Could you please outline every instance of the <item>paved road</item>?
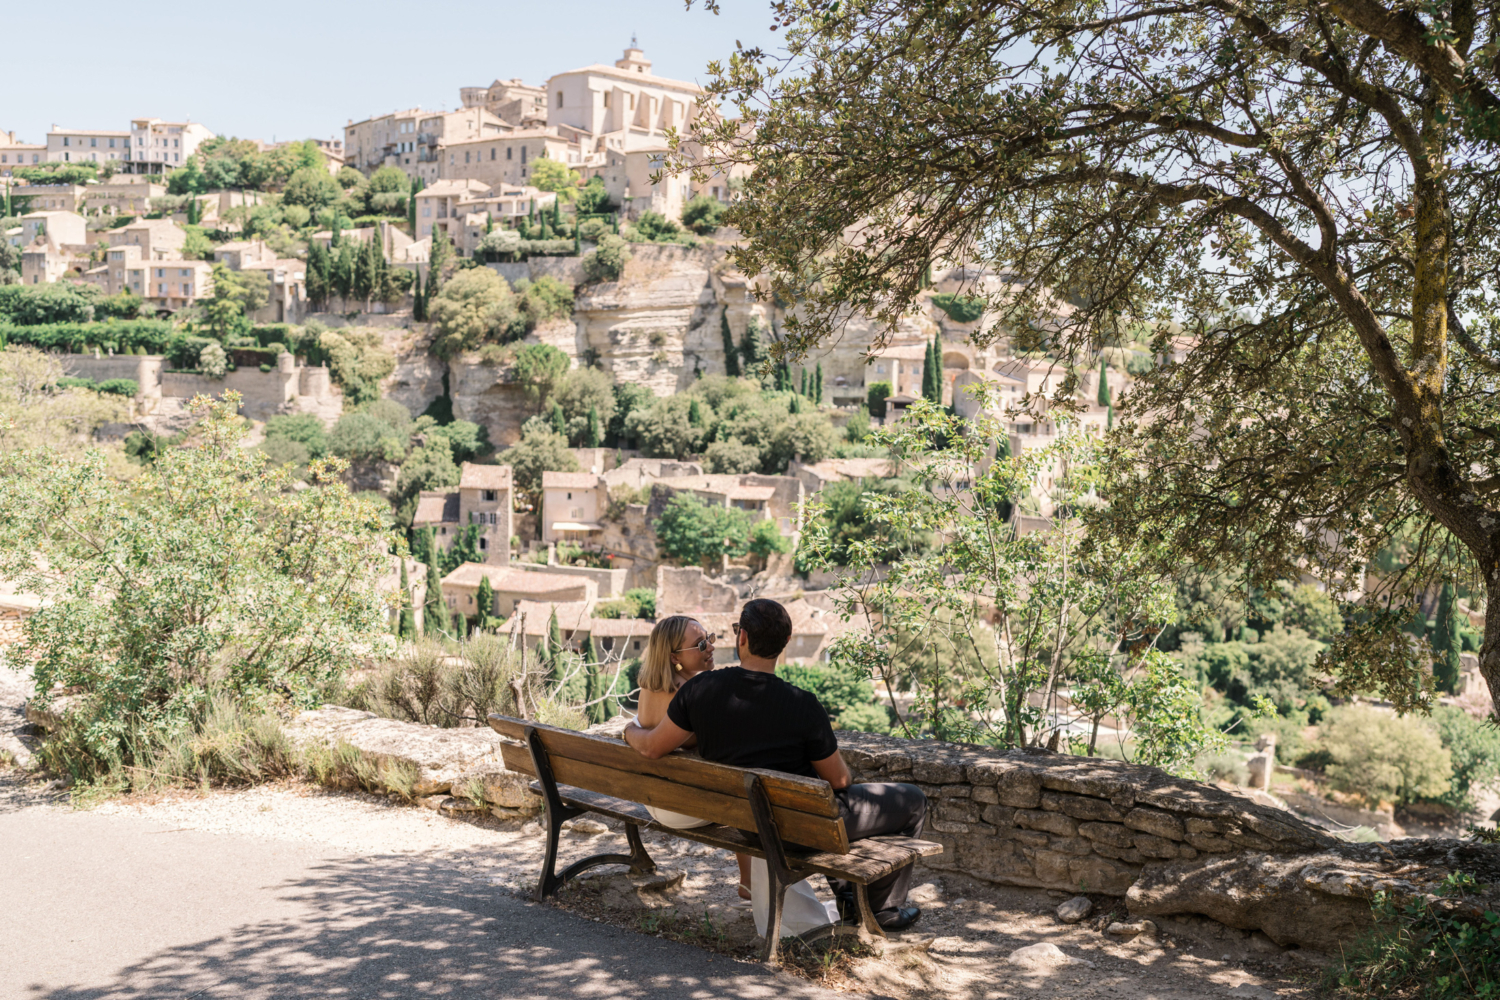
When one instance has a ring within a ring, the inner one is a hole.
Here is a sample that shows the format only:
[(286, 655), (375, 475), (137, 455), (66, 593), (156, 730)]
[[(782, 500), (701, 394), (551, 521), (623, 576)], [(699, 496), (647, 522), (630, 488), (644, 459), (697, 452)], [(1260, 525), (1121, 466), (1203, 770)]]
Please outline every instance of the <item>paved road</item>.
[(139, 818), (0, 803), (0, 1000), (165, 1000), (341, 998), (544, 998), (690, 1000), (833, 997), (801, 981), (669, 941), (625, 931), (525, 902), (418, 856), (351, 858), (311, 844), (266, 841), (168, 828)]

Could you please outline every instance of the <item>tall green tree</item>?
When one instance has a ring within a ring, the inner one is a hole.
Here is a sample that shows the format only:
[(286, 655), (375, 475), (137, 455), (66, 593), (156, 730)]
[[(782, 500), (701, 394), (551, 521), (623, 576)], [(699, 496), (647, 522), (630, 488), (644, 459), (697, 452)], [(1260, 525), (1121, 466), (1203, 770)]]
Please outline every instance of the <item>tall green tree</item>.
[(614, 714), (611, 710), (611, 699), (606, 697), (607, 687), (602, 664), (595, 641), (591, 634), (586, 645), (586, 670), (587, 684), (586, 688), (587, 716), (590, 725), (596, 725), (609, 720)]
[(652, 523), (662, 551), (670, 557), (684, 563), (700, 565), (707, 571), (719, 570), (724, 557), (737, 557), (746, 553), (750, 540), (750, 524), (748, 516), (743, 510), (706, 503), (692, 493), (679, 493), (671, 498), (660, 517)]
[(1439, 689), (1450, 694), (1455, 692), (1460, 673), (1462, 643), (1460, 627), (1460, 613), (1454, 584), (1445, 581), (1442, 586), (1437, 607), (1437, 617), (1435, 629), (1431, 642), (1435, 656), (1434, 669), (1435, 680)]
[[(751, 50), (719, 63), (703, 99), (734, 105), (689, 126), (677, 155), (704, 148), (756, 166), (724, 221), (746, 235), (729, 259), (770, 294), (797, 303), (776, 349), (792, 356), (830, 338), (850, 312), (866, 311), (892, 330), (920, 302), (932, 260), (966, 258), (1015, 277), (986, 304), (1002, 318), (977, 339), (1008, 336), (1018, 350), (1046, 349), (1075, 374), (1101, 342), (1140, 341), (1179, 360), (1141, 375), (1112, 437), (1126, 459), (1108, 472), (1109, 532), (1160, 539), (1163, 554), (1200, 565), (1241, 566), (1253, 546), (1252, 585), (1267, 586), (1312, 564), (1342, 591), (1400, 530), (1427, 539), (1399, 581), (1362, 602), (1372, 613), (1337, 639), (1329, 657), (1344, 688), (1382, 694), (1404, 710), (1430, 702), (1427, 664), (1397, 636), (1415, 595), (1456, 574), (1488, 594), (1481, 667), (1492, 693), (1500, 695), (1500, 452), (1488, 403), (1500, 372), (1490, 300), (1500, 248), (1500, 75), (1500, 22), (1491, 6), (1361, 0), (1315, 8), (1282, 0), (1247, 7), (1200, 0), (1165, 7), (1152, 1), (1032, 3), (996, 0), (960, 10), (875, 0), (855, 5), (788, 5), (781, 25), (792, 72), (768, 72), (771, 53)], [(1077, 389), (1073, 373), (1056, 390)]]
[(721, 335), (723, 347), (725, 370), (725, 374), (730, 377), (737, 377), (741, 374), (739, 352), (734, 342), (727, 315), (727, 306), (721, 312)]
[(1108, 379), (1108, 368), (1105, 360), (1101, 355), (1099, 366), (1097, 395), (1096, 402), (1099, 407), (1109, 407), (1113, 404)]
[(426, 575), (426, 601), (424, 607), (424, 634), (430, 636), (449, 633), (451, 629), (448, 609), (442, 593), (441, 584), (441, 574), (439, 570), (437, 545), (433, 544), (429, 550)]
[(415, 638), (417, 634), (411, 589), (409, 582), (406, 561), (403, 557), (401, 561), (400, 583), (402, 594), (402, 600), (397, 633), (400, 638), (411, 640)]
[(820, 405), (825, 401), (824, 390), (824, 380), (822, 364), (820, 360), (816, 365), (814, 382), (813, 399)]
[(547, 656), (546, 660), (549, 678), (554, 685), (561, 683), (566, 665), (562, 635), (555, 605), (552, 609), (547, 628)]
[(930, 401), (934, 396), (935, 365), (933, 359), (933, 349), (931, 343), (927, 343), (925, 348), (921, 390), (921, 397)]
[(476, 597), (478, 626), (484, 630), (492, 627), (494, 617), (495, 593), (489, 578), (487, 574), (481, 578)]
[(597, 448), (601, 446), (603, 438), (603, 429), (599, 414), (597, 405), (591, 404), (588, 413), (588, 427), (586, 441), (586, 448)]

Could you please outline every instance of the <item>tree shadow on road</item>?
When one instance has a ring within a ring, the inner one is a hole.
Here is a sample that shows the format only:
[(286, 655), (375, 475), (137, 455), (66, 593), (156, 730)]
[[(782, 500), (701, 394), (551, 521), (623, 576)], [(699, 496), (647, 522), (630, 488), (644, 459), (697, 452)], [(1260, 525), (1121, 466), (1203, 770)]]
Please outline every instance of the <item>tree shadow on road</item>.
[(579, 918), (519, 898), (487, 881), (495, 869), (459, 870), (452, 863), (406, 856), (324, 862), (303, 878), (278, 886), (276, 895), (299, 906), (298, 917), (243, 925), (228, 934), (162, 950), (120, 970), (109, 985), (33, 989), (29, 996), (49, 1000), (115, 1000), (230, 997), (293, 1000), (300, 998), (514, 997), (629, 998), (716, 998), (829, 997), (833, 994), (757, 965), (739, 963), (687, 946)]

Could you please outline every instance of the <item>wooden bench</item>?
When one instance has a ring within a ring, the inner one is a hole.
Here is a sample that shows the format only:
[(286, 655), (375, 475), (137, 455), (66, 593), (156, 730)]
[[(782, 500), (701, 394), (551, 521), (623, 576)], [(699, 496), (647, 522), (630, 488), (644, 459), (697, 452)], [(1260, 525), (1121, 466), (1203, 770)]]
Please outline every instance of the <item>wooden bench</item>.
[[(771, 902), (763, 959), (774, 962), (778, 952), (785, 889), (816, 872), (853, 883), (864, 933), (884, 936), (868, 901), (867, 886), (924, 856), (941, 854), (941, 844), (900, 836), (873, 837), (850, 843), (831, 787), (826, 781), (769, 770), (747, 769), (710, 762), (679, 751), (653, 762), (620, 740), (594, 736), (492, 714), (487, 718), (494, 731), (516, 742), (501, 744), (506, 768), (536, 777), (531, 787), (544, 797), (547, 825), (547, 847), (537, 890), (538, 899), (552, 895), (565, 883), (593, 866), (624, 863), (636, 874), (655, 870), (640, 837), (643, 828), (766, 860), (770, 880)], [(594, 854), (555, 872), (561, 823), (587, 811), (624, 821), (630, 854)], [(711, 825), (681, 831), (654, 822), (644, 804), (708, 820)], [(804, 934), (808, 939), (839, 931), (836, 924)]]

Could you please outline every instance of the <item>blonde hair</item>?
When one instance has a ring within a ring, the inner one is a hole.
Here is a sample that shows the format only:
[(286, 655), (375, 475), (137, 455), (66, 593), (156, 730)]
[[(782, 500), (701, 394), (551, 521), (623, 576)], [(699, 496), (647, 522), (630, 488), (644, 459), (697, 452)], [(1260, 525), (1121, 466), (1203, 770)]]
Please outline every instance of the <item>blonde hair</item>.
[(675, 690), (674, 673), (671, 657), (674, 652), (680, 648), (690, 625), (699, 623), (696, 619), (681, 615), (674, 615), (661, 620), (654, 627), (649, 637), (641, 669), (638, 676), (638, 684), (642, 690), (669, 692)]

